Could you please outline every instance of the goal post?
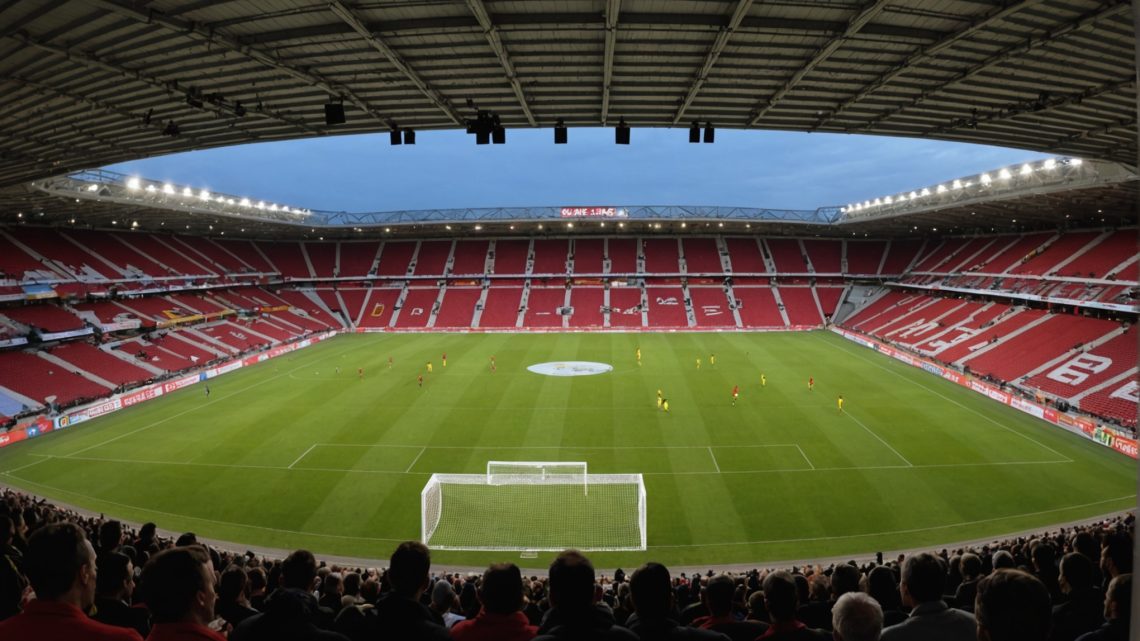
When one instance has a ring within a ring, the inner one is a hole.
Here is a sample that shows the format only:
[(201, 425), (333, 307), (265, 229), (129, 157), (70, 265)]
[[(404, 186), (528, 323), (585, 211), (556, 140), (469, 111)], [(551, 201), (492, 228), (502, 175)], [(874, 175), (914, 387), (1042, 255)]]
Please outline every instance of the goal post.
[(421, 541), (433, 549), (484, 551), (558, 551), (569, 548), (593, 551), (634, 551), (646, 549), (646, 495), (642, 474), (585, 474), (585, 463), (572, 464), (578, 467), (558, 467), (552, 463), (549, 469), (534, 466), (534, 462), (523, 462), (524, 468), (503, 467), (500, 463), (519, 464), (515, 462), (492, 462), (486, 474), (433, 474), (421, 492)]
[(513, 461), (487, 461), (487, 485), (503, 485), (516, 484), (521, 485), (556, 484), (581, 485), (584, 493), (588, 494), (587, 462)]

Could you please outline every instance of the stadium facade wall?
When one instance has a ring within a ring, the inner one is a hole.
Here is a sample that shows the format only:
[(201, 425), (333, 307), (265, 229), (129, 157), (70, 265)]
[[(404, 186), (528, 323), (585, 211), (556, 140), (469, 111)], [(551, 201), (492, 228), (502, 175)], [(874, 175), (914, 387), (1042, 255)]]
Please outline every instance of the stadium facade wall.
[(198, 383), (307, 347), (337, 335), (337, 332), (330, 331), (290, 343), (276, 346), (259, 353), (238, 358), (203, 370), (199, 372), (139, 388), (71, 410), (54, 418), (39, 416), (32, 423), (15, 427), (7, 432), (0, 433), (0, 448), (48, 433), (69, 428), (92, 419), (141, 403)]
[(995, 386), (932, 361), (898, 349), (861, 333), (833, 326), (831, 331), (859, 345), (879, 352), (906, 364), (955, 383), (998, 402), (1030, 415), (1049, 424), (1086, 438), (1134, 459), (1140, 458), (1137, 441), (1122, 431), (1093, 421), (1085, 417), (1077, 416), (1013, 395)]

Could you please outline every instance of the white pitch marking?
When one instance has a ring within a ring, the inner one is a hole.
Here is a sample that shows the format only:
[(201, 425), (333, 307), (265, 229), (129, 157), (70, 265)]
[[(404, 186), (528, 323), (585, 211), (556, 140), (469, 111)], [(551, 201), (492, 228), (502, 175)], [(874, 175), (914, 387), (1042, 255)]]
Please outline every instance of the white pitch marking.
[(426, 446), (424, 446), (409, 465), (404, 472), (406, 474), (411, 472), (411, 470), (418, 461), (423, 454), (429, 448)]
[(808, 464), (812, 471), (816, 469), (814, 465), (807, 456), (800, 446), (798, 444), (794, 446), (798, 449), (801, 455)]
[(861, 427), (882, 443), (904, 462), (906, 463), (908, 467), (914, 467), (914, 465), (893, 447), (878, 435), (848, 412), (843, 413), (856, 422)]
[(318, 444), (313, 444), (307, 449), (289, 465), (287, 469), (291, 469), (299, 462), (309, 454)]
[(721, 469), (714, 454), (711, 445), (707, 449), (714, 464), (717, 474), (721, 473)]

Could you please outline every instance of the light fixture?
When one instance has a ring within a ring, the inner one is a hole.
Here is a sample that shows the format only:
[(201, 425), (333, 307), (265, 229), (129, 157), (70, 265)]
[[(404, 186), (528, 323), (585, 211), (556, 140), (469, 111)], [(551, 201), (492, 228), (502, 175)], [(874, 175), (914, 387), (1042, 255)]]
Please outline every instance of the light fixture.
[(709, 144), (715, 143), (715, 130), (709, 121), (705, 123), (703, 142)]
[(201, 200), (205, 201), (209, 201), (211, 197), (210, 193), (206, 190), (204, 189), (200, 192), (199, 196)]
[(689, 143), (700, 143), (700, 124), (696, 121), (692, 121), (689, 131)]
[(328, 126), (346, 123), (344, 107), (342, 102), (331, 102), (324, 105), (325, 121)]
[(630, 130), (623, 117), (621, 117), (619, 123), (615, 129), (615, 144), (624, 145), (630, 145)]
[(989, 185), (992, 180), (988, 173), (983, 173), (980, 177), (980, 182), (984, 185)]
[(1056, 160), (1052, 158), (1048, 158), (1050, 159), (1045, 160), (1043, 164), (1043, 168), (1047, 170), (1051, 170), (1056, 168)]
[(141, 183), (138, 177), (132, 177), (127, 180), (126, 184), (127, 188), (133, 190), (137, 190), (141, 188)]
[(1031, 166), (1027, 163), (1022, 166), (1020, 171), (1020, 175), (1025, 176), (1030, 175), (1033, 170)]
[(999, 178), (1003, 180), (1008, 180), (1012, 178), (1012, 174), (1008, 168), (1004, 168), (999, 171)]
[(400, 130), (397, 127), (393, 126), (390, 131), (390, 145), (395, 146), (402, 144), (402, 138)]
[(568, 140), (568, 131), (564, 123), (564, 119), (559, 118), (554, 129), (554, 144), (567, 144)]
[(181, 192), (183, 197), (192, 197), (193, 195), (191, 188), (187, 187), (185, 187)]

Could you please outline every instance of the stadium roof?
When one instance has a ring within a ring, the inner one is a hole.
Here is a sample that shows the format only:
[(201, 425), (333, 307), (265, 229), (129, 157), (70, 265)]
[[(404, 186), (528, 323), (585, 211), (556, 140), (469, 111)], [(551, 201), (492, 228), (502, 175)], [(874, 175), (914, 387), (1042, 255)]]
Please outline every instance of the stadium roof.
[[(505, 128), (614, 125), (622, 119), (632, 127), (688, 127), (693, 120), (718, 127), (861, 133), (974, 142), (1136, 164), (1135, 37), (1128, 0), (1009, 1), (951, 0), (525, 0), (405, 1), (201, 0), (41, 0), (0, 2), (0, 187), (160, 154), (261, 141), (402, 129), (462, 128), (481, 110), (496, 114)], [(347, 123), (326, 125), (325, 104), (343, 103)]]

